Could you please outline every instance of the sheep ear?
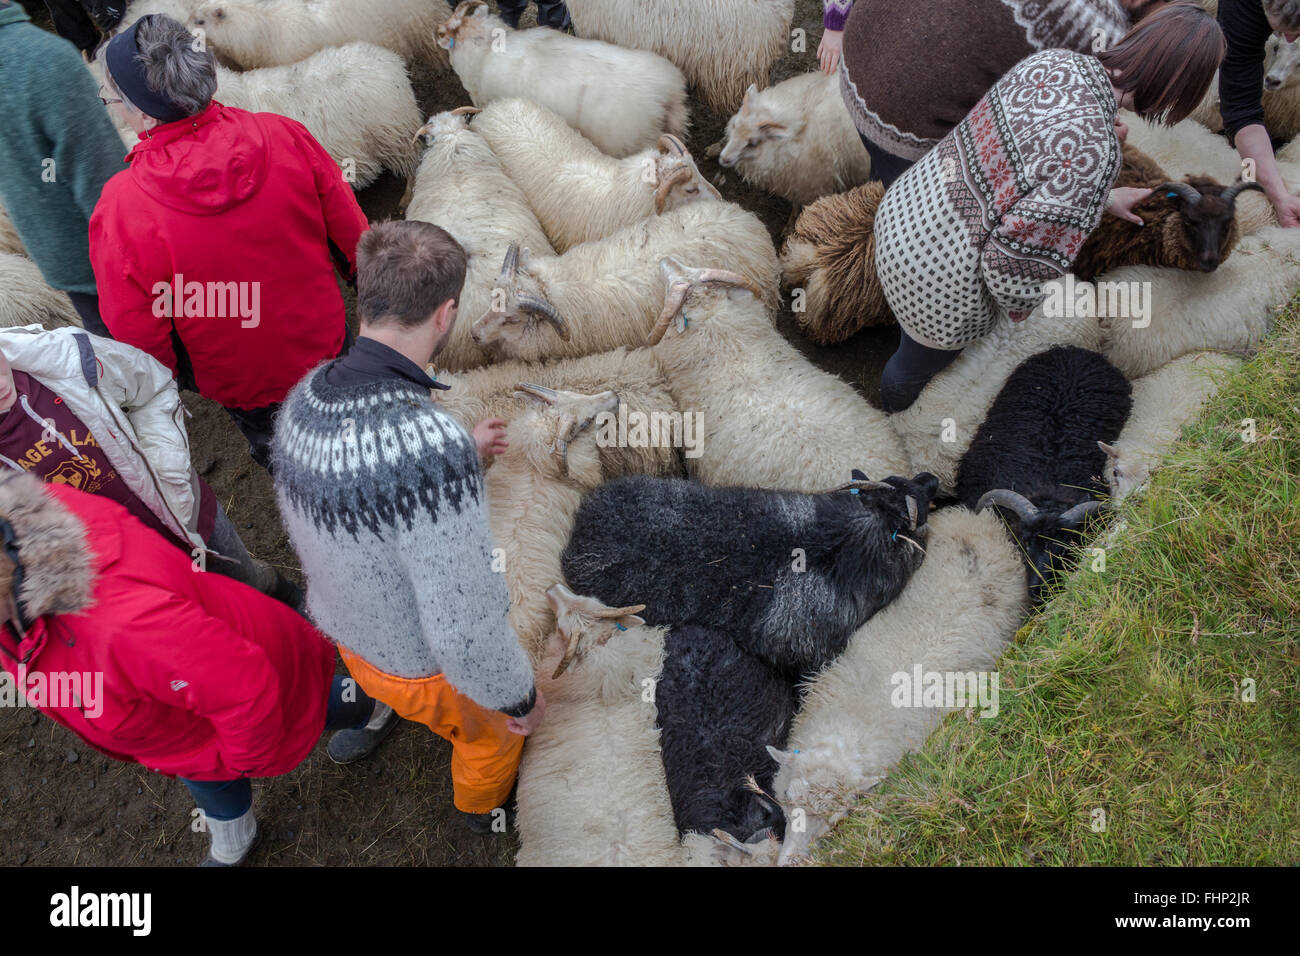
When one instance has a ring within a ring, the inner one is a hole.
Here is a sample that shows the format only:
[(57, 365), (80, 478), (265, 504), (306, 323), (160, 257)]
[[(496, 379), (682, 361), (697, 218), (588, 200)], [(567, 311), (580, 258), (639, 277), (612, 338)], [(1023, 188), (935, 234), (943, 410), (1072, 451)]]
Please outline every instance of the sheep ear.
[(784, 766), (793, 763), (795, 755), (792, 752), (780, 750), (771, 745), (767, 745), (766, 749), (770, 757), (779, 765)]
[(785, 124), (774, 122), (764, 122), (759, 124), (759, 131), (765, 133), (784, 133), (789, 129)]
[(851, 474), (851, 480), (856, 481), (867, 481), (871, 479), (862, 471), (858, 469), (852, 469)]
[(742, 108), (750, 104), (752, 96), (758, 92), (758, 89), (756, 83), (751, 83), (745, 93), (742, 104)]
[(1101, 441), (1096, 442), (1100, 448), (1111, 460), (1117, 460), (1120, 456), (1118, 449), (1114, 446)]

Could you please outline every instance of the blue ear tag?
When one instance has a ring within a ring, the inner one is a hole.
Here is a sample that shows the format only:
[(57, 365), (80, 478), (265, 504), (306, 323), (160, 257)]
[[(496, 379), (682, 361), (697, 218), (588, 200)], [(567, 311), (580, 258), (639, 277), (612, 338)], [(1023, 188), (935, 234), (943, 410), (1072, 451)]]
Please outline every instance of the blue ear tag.
[(850, 488), (850, 494), (855, 495), (855, 496), (859, 494), (860, 489), (856, 488), (852, 488), (851, 490)]
[(1166, 198), (1175, 198), (1178, 194), (1174, 192), (1170, 192), (1166, 194)]
[(616, 621), (614, 623), (616, 628), (621, 631), (627, 631), (627, 627)]
[(898, 532), (896, 529), (891, 536), (891, 541), (895, 541), (896, 543)]
[(455, 43), (455, 37), (450, 37), (449, 40), (449, 50), (453, 50)]

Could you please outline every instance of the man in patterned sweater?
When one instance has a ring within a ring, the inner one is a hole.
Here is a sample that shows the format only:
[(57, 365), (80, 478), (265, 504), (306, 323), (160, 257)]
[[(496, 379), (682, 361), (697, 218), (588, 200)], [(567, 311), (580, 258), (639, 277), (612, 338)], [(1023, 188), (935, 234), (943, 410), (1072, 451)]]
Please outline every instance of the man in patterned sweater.
[(1150, 190), (1113, 187), (1120, 170), (1122, 126), (1117, 125), (1117, 107), (1131, 108), (1142, 118), (1172, 125), (1188, 116), (1207, 91), (1225, 49), (1223, 35), (1213, 17), (1192, 3), (1169, 6), (1145, 19), (1117, 45), (1096, 57), (1064, 50), (1047, 50), (1024, 59), (993, 87), (958, 126), (886, 191), (875, 220), (876, 266), (882, 288), (902, 330), (899, 349), (885, 366), (880, 389), (886, 410), (897, 412), (911, 405), (927, 382), (1004, 317), (1021, 322), (1043, 300), (1045, 283), (1069, 272), (1079, 251), (1105, 211), (1142, 225), (1132, 207), (1150, 194)]
[[(292, 390), (281, 411), (274, 440), (275, 480), (283, 520), (307, 576), (307, 608), (318, 627), (337, 642), (345, 664), (362, 689), (406, 719), (422, 723), (451, 742), (454, 803), (477, 833), (495, 829), (517, 773), (524, 737), (539, 725), (545, 704), (534, 684), (530, 663), (507, 619), (508, 597), (503, 575), (494, 572), (480, 455), (504, 450), (504, 422), (495, 418), (479, 423), (472, 436), (431, 401), (430, 388), (444, 388), (423, 370), (450, 335), (466, 271), (466, 254), (453, 237), (433, 224), (412, 221), (378, 224), (363, 237), (357, 249), (360, 335), (349, 355), (318, 367)], [(330, 755), (340, 762), (355, 760), (369, 743), (360, 732), (342, 731), (330, 742)]]

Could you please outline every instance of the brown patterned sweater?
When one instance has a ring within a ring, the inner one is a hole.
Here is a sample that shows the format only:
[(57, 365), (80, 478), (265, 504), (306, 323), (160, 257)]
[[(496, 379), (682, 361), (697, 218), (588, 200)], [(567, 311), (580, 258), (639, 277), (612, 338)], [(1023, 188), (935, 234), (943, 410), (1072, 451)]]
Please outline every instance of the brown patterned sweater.
[(875, 222), (877, 273), (888, 302), (905, 331), (921, 344), (940, 349), (959, 349), (988, 333), (1004, 312), (1032, 310), (1043, 298), (1043, 284), (1068, 272), (1084, 241), (1099, 222), (1121, 167), (1121, 148), (1114, 126), (1117, 113), (1114, 90), (1097, 58), (1064, 50), (1050, 50), (1032, 55), (1013, 67), (939, 144), (893, 184), (881, 201)]
[(854, 0), (844, 31), (844, 48), (840, 71), (842, 95), (860, 133), (885, 151), (915, 161), (957, 125), (1008, 69), (1036, 51), (1055, 47), (1090, 53), (1098, 35), (1109, 45), (1120, 39), (1129, 26), (1129, 16), (1117, 0)]

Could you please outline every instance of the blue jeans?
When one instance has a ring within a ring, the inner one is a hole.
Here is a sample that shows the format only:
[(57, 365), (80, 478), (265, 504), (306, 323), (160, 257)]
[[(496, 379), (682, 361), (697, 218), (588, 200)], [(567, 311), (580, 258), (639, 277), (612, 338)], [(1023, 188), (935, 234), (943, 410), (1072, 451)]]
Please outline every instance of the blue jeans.
[[(198, 808), (209, 818), (222, 821), (236, 819), (251, 810), (252, 800), (251, 781), (247, 778), (225, 781), (196, 781), (180, 778), (190, 791)], [(365, 725), (371, 717), (375, 702), (350, 678), (334, 676), (327, 708), (324, 732), (346, 729), (357, 729)], [(346, 686), (357, 700), (344, 700), (343, 695)]]

